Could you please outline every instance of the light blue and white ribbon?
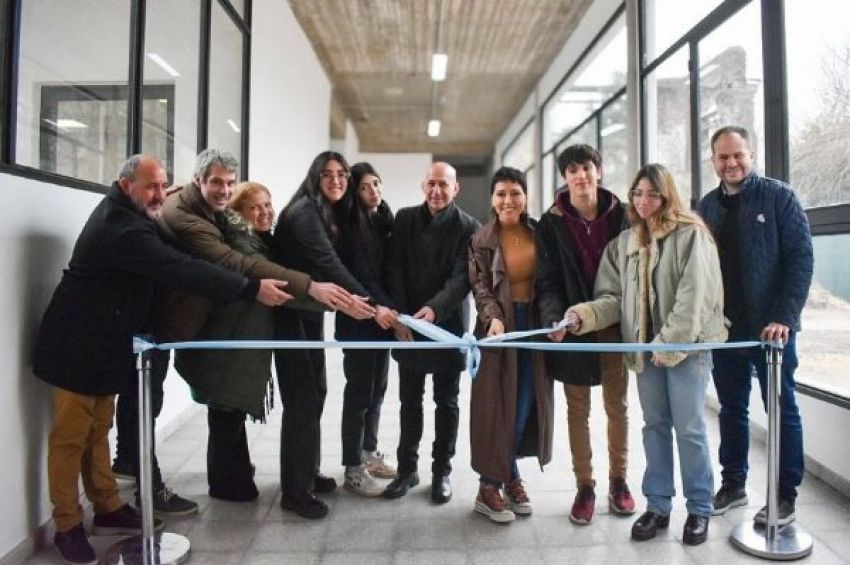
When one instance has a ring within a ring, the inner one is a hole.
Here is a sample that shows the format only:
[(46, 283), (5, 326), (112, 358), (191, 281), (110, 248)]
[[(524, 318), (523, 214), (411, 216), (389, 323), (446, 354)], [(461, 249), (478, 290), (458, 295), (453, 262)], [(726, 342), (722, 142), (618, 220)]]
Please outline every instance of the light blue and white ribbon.
[(548, 334), (568, 326), (565, 319), (554, 327), (504, 333), (500, 335), (478, 339), (469, 332), (459, 337), (429, 322), (406, 315), (399, 315), (399, 322), (433, 341), (316, 341), (242, 340), (173, 342), (156, 344), (135, 336), (132, 350), (137, 354), (153, 349), (162, 350), (207, 349), (329, 349), (334, 348), (357, 349), (398, 349), (419, 350), (458, 349), (467, 355), (467, 369), (473, 379), (477, 375), (481, 359), (481, 348), (519, 348), (544, 351), (605, 352), (634, 353), (674, 351), (701, 351), (717, 349), (732, 349), (770, 346), (782, 348), (782, 344), (777, 342), (750, 341), (715, 343), (687, 343), (671, 344), (649, 343), (589, 343), (516, 341), (522, 339)]

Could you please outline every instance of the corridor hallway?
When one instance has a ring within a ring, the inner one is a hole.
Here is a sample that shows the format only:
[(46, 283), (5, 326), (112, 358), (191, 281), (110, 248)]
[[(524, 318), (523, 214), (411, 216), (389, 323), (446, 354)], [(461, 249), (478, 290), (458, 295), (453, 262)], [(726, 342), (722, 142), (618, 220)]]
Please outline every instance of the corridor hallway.
[[(188, 536), (192, 546), (189, 563), (203, 565), (402, 565), (566, 564), (661, 564), (665, 565), (767, 563), (736, 550), (727, 539), (732, 526), (752, 517), (764, 502), (766, 473), (764, 443), (753, 442), (750, 460), (752, 467), (748, 489), (750, 505), (712, 519), (707, 543), (696, 547), (683, 546), (681, 536), (686, 514), (682, 497), (675, 498), (670, 527), (653, 540), (639, 543), (629, 540), (632, 521), (646, 506), (639, 489), (644, 460), (641, 439), (642, 418), (632, 373), (630, 387), (630, 451), (629, 484), (638, 505), (634, 518), (609, 514), (607, 506), (607, 451), (600, 388), (594, 390), (591, 424), (597, 485), (597, 513), (591, 526), (575, 526), (567, 517), (576, 492), (570, 465), (564, 396), (560, 385), (555, 388), (555, 439), (553, 461), (541, 472), (534, 459), (520, 460), (520, 468), (533, 505), (533, 515), (506, 526), (494, 523), (472, 510), (477, 490), (477, 476), (470, 470), (468, 437), (469, 375), (461, 374), (461, 425), (452, 478), (454, 496), (448, 504), (438, 506), (430, 502), (430, 451), (433, 438), (433, 403), (426, 402), (425, 434), (420, 449), (420, 485), (403, 498), (395, 500), (361, 498), (341, 488), (321, 498), (331, 507), (327, 519), (311, 522), (279, 508), (278, 458), (281, 408), (276, 390), (275, 408), (266, 424), (248, 423), (250, 446), (260, 497), (251, 503), (230, 503), (208, 498), (206, 479), (206, 410), (194, 405), (191, 419), (159, 443), (158, 456), (168, 485), (178, 493), (194, 500), (201, 506), (198, 516), (166, 519), (166, 530)], [(850, 500), (809, 474), (801, 487), (797, 507), (798, 522), (815, 537), (814, 552), (802, 562), (823, 565), (850, 563)], [(343, 386), (341, 351), (328, 349), (328, 394), (322, 425), (322, 470), (342, 483), (340, 430)], [(398, 437), (398, 367), (392, 362), (380, 430), (379, 448), (393, 457)], [(32, 565), (60, 563), (52, 548), (45, 548), (25, 563)], [(707, 410), (711, 449), (715, 464), (718, 436), (716, 412)], [(118, 538), (94, 537), (90, 539), (99, 555)], [(132, 500), (132, 485), (120, 482), (124, 500)], [(180, 379), (173, 371), (168, 379)]]

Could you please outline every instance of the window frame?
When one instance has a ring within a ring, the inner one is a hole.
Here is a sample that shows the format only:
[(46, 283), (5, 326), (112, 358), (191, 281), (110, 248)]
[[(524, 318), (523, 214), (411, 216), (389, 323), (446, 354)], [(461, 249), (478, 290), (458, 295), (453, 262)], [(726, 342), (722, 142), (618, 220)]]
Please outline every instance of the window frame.
[[(21, 12), (22, 0), (0, 0), (0, 172), (66, 187), (104, 194), (109, 186), (16, 163), (17, 124), (16, 119), (18, 76), (20, 62)], [(246, 179), (248, 172), (250, 105), (250, 59), (252, 0), (244, 0), (244, 16), (235, 9), (229, 0), (201, 0), (200, 35), (198, 81), (197, 147), (198, 153), (206, 148), (208, 127), (210, 44), (212, 2), (218, 2), (242, 35), (242, 88), (241, 115), (242, 119), (240, 169), (241, 177)], [(127, 157), (141, 151), (142, 111), (145, 55), (144, 50), (146, 7), (146, 0), (131, 0), (128, 41), (130, 46), (129, 53), (127, 132)]]

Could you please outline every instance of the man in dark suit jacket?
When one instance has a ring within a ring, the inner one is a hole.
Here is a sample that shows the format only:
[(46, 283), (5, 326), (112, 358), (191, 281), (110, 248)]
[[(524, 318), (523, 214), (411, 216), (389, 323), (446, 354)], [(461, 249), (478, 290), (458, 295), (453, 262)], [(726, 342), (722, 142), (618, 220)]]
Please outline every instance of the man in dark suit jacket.
[(280, 289), (286, 284), (272, 279), (253, 280), (186, 255), (162, 242), (154, 220), (160, 215), (168, 179), (159, 160), (141, 154), (130, 158), (122, 167), (119, 178), (91, 214), (75, 244), (73, 254), (43, 318), (36, 340), (33, 371), (37, 377), (52, 385), (54, 416), (48, 444), (48, 480), (56, 531), (55, 546), (66, 561), (77, 563), (98, 562), (82, 526), (83, 514), (79, 504), (78, 482), (81, 474), (87, 497), (91, 500), (95, 514), (93, 530), (96, 534), (139, 533), (142, 519), (134, 509), (121, 501), (110, 466), (107, 436), (112, 423), (114, 395), (130, 386), (135, 376), (132, 337), (150, 329), (154, 285), (181, 286), (218, 300), (255, 299), (269, 305), (279, 305), (291, 297)]
[[(438, 161), (430, 167), (422, 184), (425, 200), (421, 206), (405, 208), (398, 212), (390, 241), (387, 265), (387, 285), (389, 294), (399, 311), (433, 323), (456, 335), (462, 335), (467, 330), (468, 320), (466, 297), (470, 290), (467, 261), (468, 241), (481, 224), (458, 207), (453, 201), (460, 188), (454, 167)], [(451, 471), (450, 461), (454, 454), (459, 420), (458, 398), (460, 373), (464, 367), (464, 356), (456, 349), (441, 350), (397, 350), (392, 353), (399, 363), (400, 385), (400, 442), (397, 450), (398, 474), (383, 493), (386, 498), (399, 498), (419, 482), (417, 470), (419, 443), (422, 437), (424, 384), (427, 373), (433, 373), (436, 436), (433, 447), (432, 482), (431, 499), (439, 503), (447, 502), (452, 494), (448, 476)], [(396, 328), (396, 337), (401, 340), (413, 340), (413, 335), (405, 326)]]

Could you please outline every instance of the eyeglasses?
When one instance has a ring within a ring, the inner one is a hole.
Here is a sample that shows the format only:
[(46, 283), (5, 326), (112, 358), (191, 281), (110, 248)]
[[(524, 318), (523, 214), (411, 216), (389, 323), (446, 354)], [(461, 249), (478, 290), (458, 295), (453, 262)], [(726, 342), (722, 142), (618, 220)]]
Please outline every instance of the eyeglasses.
[(640, 190), (633, 189), (629, 191), (629, 197), (632, 199), (637, 199), (645, 196), (646, 197), (652, 200), (657, 200), (662, 198), (661, 192), (653, 190), (645, 192)]
[(351, 174), (346, 171), (321, 171), (319, 174), (320, 178), (326, 180), (331, 180), (335, 178), (341, 181), (347, 180)]

